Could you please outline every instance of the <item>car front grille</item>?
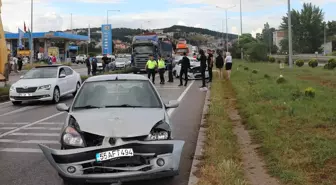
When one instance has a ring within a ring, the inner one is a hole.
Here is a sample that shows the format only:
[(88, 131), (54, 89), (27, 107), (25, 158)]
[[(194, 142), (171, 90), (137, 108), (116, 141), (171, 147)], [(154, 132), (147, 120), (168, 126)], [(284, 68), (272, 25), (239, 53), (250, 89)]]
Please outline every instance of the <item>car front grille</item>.
[(32, 93), (36, 91), (37, 89), (37, 87), (33, 87), (23, 88), (18, 88), (20, 87), (16, 88), (16, 92), (19, 93)]
[(84, 132), (82, 133), (87, 147), (98, 146), (102, 145), (102, 144), (104, 137), (105, 136), (101, 136), (93, 134), (86, 132)]
[[(114, 159), (106, 161), (98, 162), (93, 162), (82, 164), (84, 174), (89, 174), (108, 173), (115, 173), (128, 171), (126, 167), (135, 167), (145, 165), (149, 165), (150, 163), (150, 157), (136, 156), (132, 156), (134, 157), (126, 157)], [(113, 169), (109, 169), (109, 167), (113, 167), (124, 168), (125, 166), (125, 170), (120, 169), (118, 170)], [(141, 170), (143, 171), (147, 171), (151, 169), (151, 167), (146, 167)]]
[(130, 141), (144, 141), (147, 137), (147, 135), (143, 136), (131, 137), (126, 138), (122, 138), (122, 140), (127, 142)]

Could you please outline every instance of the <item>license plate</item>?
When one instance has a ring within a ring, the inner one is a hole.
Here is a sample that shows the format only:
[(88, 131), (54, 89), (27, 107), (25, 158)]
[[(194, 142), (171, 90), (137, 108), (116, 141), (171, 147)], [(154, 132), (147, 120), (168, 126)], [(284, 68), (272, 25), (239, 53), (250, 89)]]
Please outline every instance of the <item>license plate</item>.
[(21, 93), (23, 94), (19, 94), (19, 96), (23, 97), (27, 97), (32, 96), (32, 93)]
[(104, 161), (116, 158), (123, 157), (129, 157), (134, 155), (133, 150), (134, 149), (117, 149), (119, 150), (114, 150), (98, 153), (96, 155), (96, 161)]

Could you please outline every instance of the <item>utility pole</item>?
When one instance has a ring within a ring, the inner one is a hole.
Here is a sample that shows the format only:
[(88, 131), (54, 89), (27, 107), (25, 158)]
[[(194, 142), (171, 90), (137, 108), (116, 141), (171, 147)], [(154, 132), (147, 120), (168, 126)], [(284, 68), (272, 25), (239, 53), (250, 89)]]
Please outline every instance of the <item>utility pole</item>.
[(292, 54), (293, 50), (292, 52), (292, 28), (291, 19), (291, 15), (290, 0), (288, 0), (288, 34), (289, 54), (288, 59), (289, 57), (289, 67), (291, 68), (293, 67)]
[(227, 19), (228, 21), (227, 13), (228, 9), (236, 7), (236, 5), (231, 6), (226, 8), (224, 8), (217, 6), (216, 5), (217, 8), (224, 9), (225, 10), (226, 18), (226, 47), (228, 53), (228, 25), (227, 21), (228, 23)]
[(325, 21), (324, 26), (324, 48), (323, 46), (324, 50), (324, 55), (326, 55), (326, 43), (327, 41), (326, 36), (327, 34), (326, 33), (327, 25)]
[[(243, 31), (242, 24), (242, 1), (240, 0), (240, 35), (241, 37), (243, 32), (242, 29)], [(241, 47), (241, 59), (243, 59), (243, 50)]]
[(72, 12), (71, 15), (70, 20), (71, 18), (70, 23), (70, 29), (72, 34), (73, 34), (72, 23)]
[(31, 25), (30, 40), (30, 63), (32, 66), (33, 62), (34, 52), (33, 46), (34, 48), (33, 37), (33, 0), (31, 0)]

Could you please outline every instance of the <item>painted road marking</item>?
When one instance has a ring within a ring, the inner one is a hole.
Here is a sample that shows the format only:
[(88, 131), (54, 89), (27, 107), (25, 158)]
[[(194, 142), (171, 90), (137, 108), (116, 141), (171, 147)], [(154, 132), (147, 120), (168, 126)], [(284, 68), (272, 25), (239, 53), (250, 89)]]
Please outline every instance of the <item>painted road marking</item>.
[(28, 107), (24, 107), (11, 111), (0, 115), (0, 117), (9, 115), (25, 111), (35, 109), (42, 107), (43, 106), (26, 106)]
[(61, 127), (49, 127), (51, 128), (47, 127), (30, 127), (22, 129), (25, 130), (61, 130)]
[(65, 113), (66, 112), (60, 112), (56, 114), (54, 114), (52, 115), (42, 119), (34, 122), (32, 123), (27, 124), (23, 126), (17, 128), (13, 130), (0, 134), (0, 138), (11, 134), (20, 130), (34, 125), (45, 121), (52, 118), (59, 116)]
[(43, 152), (39, 149), (25, 148), (0, 148), (0, 152), (14, 152), (29, 153), (41, 153)]
[(60, 136), (60, 133), (26, 133), (17, 132), (9, 134), (12, 136), (47, 136), (49, 137)]
[(18, 127), (0, 127), (0, 130), (7, 130), (16, 129)]
[(19, 122), (17, 123), (0, 123), (0, 125), (25, 125), (30, 123), (28, 122), (20, 122), (22, 123)]
[(42, 143), (47, 144), (57, 144), (61, 143), (57, 140), (24, 140), (8, 139), (0, 139), (0, 143), (18, 143), (33, 144), (38, 144)]
[(62, 125), (65, 123), (63, 122), (39, 122), (41, 123), (37, 123), (37, 125)]
[(11, 101), (5, 101), (7, 102), (0, 103), (0, 107), (1, 106), (11, 103)]
[[(192, 81), (182, 93), (177, 100), (177, 101), (181, 102), (181, 101), (187, 93), (191, 87), (194, 83), (196, 81)], [(170, 118), (171, 116), (172, 115), (176, 108), (171, 108), (173, 109), (169, 109), (167, 113)]]

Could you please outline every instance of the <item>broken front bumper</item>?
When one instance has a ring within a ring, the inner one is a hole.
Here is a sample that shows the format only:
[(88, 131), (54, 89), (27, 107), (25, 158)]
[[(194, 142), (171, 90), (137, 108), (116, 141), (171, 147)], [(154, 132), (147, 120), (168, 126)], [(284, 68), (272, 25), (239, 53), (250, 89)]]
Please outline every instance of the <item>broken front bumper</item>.
[[(137, 142), (125, 143), (113, 146), (100, 146), (74, 149), (64, 150), (56, 150), (41, 144), (39, 146), (50, 163), (58, 172), (60, 176), (64, 179), (74, 182), (99, 183), (107, 183), (131, 181), (151, 179), (169, 176), (178, 175), (180, 159), (184, 143), (184, 141), (176, 140), (166, 140), (164, 141), (155, 141)], [(96, 154), (102, 152), (114, 150), (124, 148), (132, 148), (134, 153), (134, 157), (123, 157), (105, 161), (99, 162), (96, 161)], [(164, 159), (164, 165), (159, 166), (158, 161)]]

